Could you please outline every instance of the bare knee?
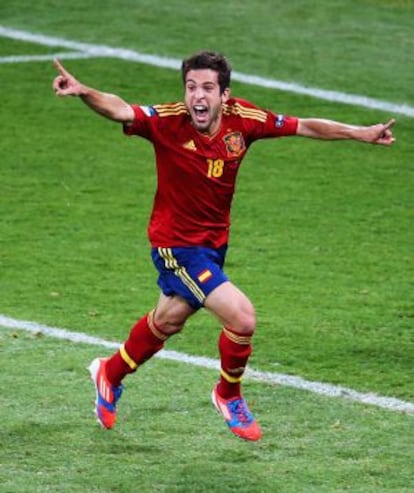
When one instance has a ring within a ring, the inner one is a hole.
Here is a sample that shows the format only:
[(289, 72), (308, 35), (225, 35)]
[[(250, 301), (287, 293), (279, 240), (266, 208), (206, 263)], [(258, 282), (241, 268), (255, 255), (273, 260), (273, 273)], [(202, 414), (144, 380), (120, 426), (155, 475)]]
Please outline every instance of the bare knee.
[(205, 303), (205, 307), (215, 314), (225, 326), (242, 335), (250, 336), (254, 333), (256, 325), (256, 319), (254, 307), (248, 297), (229, 281), (222, 284), (212, 291), (207, 298)]
[(154, 323), (160, 331), (167, 335), (172, 335), (180, 332), (183, 328), (187, 320), (195, 311), (195, 310), (186, 303), (182, 298), (176, 297), (166, 297), (165, 295), (161, 295), (159, 302), (155, 310), (154, 317)]
[(230, 320), (230, 327), (236, 332), (243, 335), (250, 336), (254, 333), (256, 326), (256, 319), (255, 312), (253, 306), (249, 306), (244, 308), (244, 309), (236, 312)]
[(170, 336), (175, 334), (181, 331), (185, 325), (185, 321), (175, 321), (172, 319), (158, 319), (156, 316), (154, 320), (158, 329), (164, 334)]

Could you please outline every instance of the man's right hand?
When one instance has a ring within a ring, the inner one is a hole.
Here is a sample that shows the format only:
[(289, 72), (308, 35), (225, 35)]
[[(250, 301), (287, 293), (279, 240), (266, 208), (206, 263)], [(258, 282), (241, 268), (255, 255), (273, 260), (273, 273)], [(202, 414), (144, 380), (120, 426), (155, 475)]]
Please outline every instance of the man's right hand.
[(58, 96), (65, 96), (69, 95), (74, 96), (81, 96), (84, 92), (84, 86), (69, 73), (63, 66), (58, 59), (55, 59), (53, 63), (59, 73), (55, 78), (53, 82), (53, 89)]
[(63, 67), (59, 60), (55, 59), (54, 64), (59, 73), (55, 78), (53, 82), (53, 88), (57, 96), (79, 96), (84, 103), (97, 113), (111, 120), (129, 125), (134, 121), (135, 115), (133, 108), (120, 97), (112, 94), (106, 93), (85, 85), (80, 82)]

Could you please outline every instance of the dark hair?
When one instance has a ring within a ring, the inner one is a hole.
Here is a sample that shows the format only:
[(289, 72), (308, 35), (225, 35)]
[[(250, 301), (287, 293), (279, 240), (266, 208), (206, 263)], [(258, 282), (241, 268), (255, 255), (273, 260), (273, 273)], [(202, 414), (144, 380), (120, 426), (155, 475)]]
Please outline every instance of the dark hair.
[(187, 73), (191, 70), (206, 69), (210, 69), (218, 73), (218, 80), (221, 94), (226, 88), (230, 87), (231, 72), (232, 68), (225, 56), (219, 53), (207, 51), (202, 51), (192, 55), (188, 58), (183, 60), (181, 68), (183, 82), (185, 85)]

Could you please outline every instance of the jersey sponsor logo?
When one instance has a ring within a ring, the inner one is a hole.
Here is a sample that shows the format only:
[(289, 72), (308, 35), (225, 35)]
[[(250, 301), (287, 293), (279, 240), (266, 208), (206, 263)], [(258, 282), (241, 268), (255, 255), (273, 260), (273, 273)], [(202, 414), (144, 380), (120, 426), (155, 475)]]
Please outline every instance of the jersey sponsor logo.
[(276, 128), (280, 128), (283, 127), (284, 123), (285, 123), (285, 119), (284, 115), (277, 115), (275, 121), (275, 126)]
[(141, 110), (143, 111), (146, 116), (151, 117), (157, 114), (157, 112), (153, 106), (140, 106)]
[(209, 280), (212, 276), (213, 275), (211, 271), (208, 269), (206, 269), (202, 271), (197, 277), (200, 283), (204, 283)]
[(197, 148), (193, 139), (189, 140), (189, 141), (184, 143), (183, 146), (184, 148), (189, 150), (196, 151), (197, 149)]
[(223, 138), (225, 145), (226, 145), (227, 153), (229, 157), (237, 157), (245, 151), (246, 147), (243, 137), (241, 132), (231, 132), (233, 133), (226, 134)]

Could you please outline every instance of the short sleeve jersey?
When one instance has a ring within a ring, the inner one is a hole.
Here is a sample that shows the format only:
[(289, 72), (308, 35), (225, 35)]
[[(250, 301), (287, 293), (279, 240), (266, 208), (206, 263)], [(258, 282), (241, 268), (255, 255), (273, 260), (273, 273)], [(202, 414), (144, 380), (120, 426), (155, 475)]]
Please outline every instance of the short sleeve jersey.
[(183, 102), (150, 106), (131, 105), (136, 115), (132, 125), (123, 127), (125, 134), (140, 136), (150, 141), (154, 147), (157, 171), (157, 188), (148, 229), (149, 239), (152, 247), (174, 247), (197, 246), (218, 248), (228, 243), (230, 223), (230, 211), (235, 188), (237, 174), (242, 160), (251, 144), (258, 139), (287, 136), (296, 134), (298, 118), (277, 114), (260, 108), (246, 101), (233, 98), (223, 105), (223, 112), (221, 125), (216, 135), (210, 137), (199, 132), (192, 125), (190, 116)]

